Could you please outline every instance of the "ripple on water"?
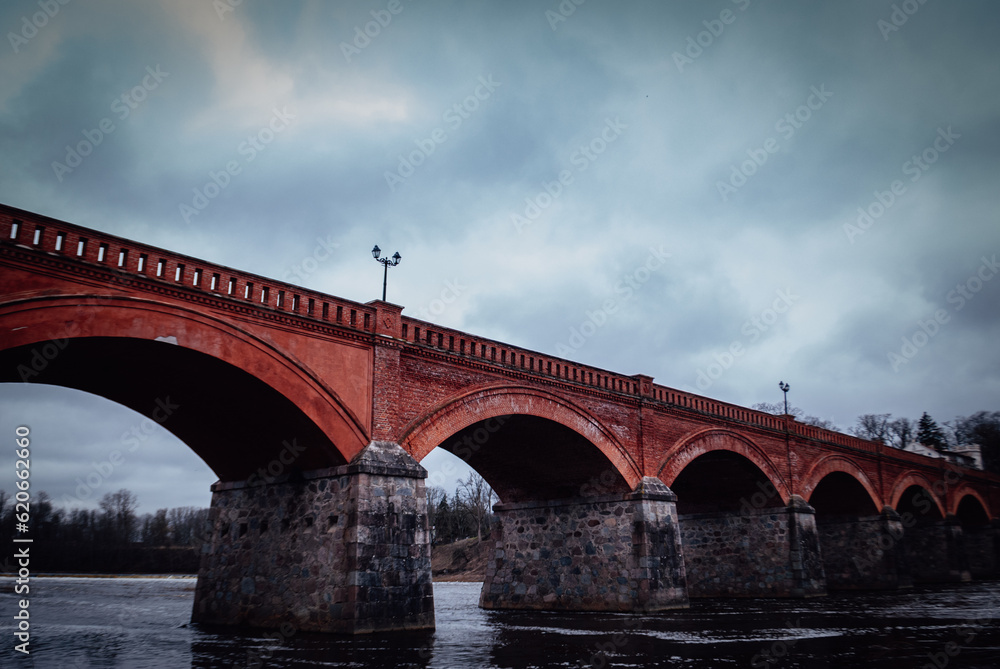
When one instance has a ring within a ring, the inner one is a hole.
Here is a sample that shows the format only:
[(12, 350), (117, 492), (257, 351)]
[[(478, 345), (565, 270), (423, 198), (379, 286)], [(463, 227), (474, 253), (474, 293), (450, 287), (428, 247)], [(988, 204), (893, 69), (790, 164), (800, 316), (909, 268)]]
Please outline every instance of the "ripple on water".
[[(696, 600), (689, 609), (646, 615), (479, 610), (480, 583), (435, 583), (436, 631), (345, 637), (300, 633), (280, 643), (258, 631), (209, 628), (189, 624), (195, 579), (103, 578), (42, 578), (32, 581), (32, 658), (36, 667), (82, 666), (135, 668), (247, 666), (256, 657), (263, 667), (436, 667), (446, 668), (609, 667), (842, 667), (922, 667), (949, 642), (961, 642), (960, 653), (948, 667), (1000, 667), (1000, 632), (996, 620), (1000, 591), (999, 583), (965, 584), (898, 593), (853, 593), (808, 600)], [(16, 596), (0, 579), (0, 610), (12, 610)], [(18, 666), (11, 646), (0, 648), (0, 666)], [(959, 635), (977, 620), (971, 640)]]

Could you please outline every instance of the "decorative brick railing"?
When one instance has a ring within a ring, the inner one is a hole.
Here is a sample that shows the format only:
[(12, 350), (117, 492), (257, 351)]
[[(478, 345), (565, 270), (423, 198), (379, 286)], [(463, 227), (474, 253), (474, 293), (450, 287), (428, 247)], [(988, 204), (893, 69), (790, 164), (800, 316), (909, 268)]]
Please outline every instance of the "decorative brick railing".
[[(0, 242), (111, 270), (120, 281), (142, 278), (263, 309), (272, 310), (373, 334), (377, 307), (335, 297), (271, 279), (20, 210), (0, 205)], [(679, 408), (771, 430), (785, 431), (800, 437), (875, 453), (886, 447), (881, 444), (693, 394), (653, 383), (644, 375), (627, 376), (524, 349), (408, 317), (402, 317), (402, 338), (409, 344), (459, 358), (551, 380), (558, 383), (644, 399), (662, 407)]]
[(639, 385), (636, 378), (615, 373), (484, 338), (404, 316), (402, 324), (403, 339), (411, 343), (476, 361), (495, 365), (533, 375), (547, 377), (564, 382), (629, 395), (638, 395)]
[(179, 288), (198, 291), (217, 297), (331, 323), (366, 332), (373, 332), (374, 307), (330, 296), (325, 294), (140, 243), (18, 210), (3, 208), (0, 212), (0, 238), (3, 242), (103, 268), (114, 272), (119, 281), (126, 282), (136, 278), (142, 278)]
[[(550, 378), (569, 384), (633, 396), (641, 395), (663, 405), (678, 407), (728, 420), (754, 425), (766, 429), (781, 431), (786, 429), (786, 418), (768, 413), (722, 402), (653, 383), (648, 392), (642, 393), (643, 375), (627, 376), (472, 335), (417, 319), (404, 317), (402, 328), (403, 338), (410, 343), (448, 354), (503, 367), (518, 372)], [(869, 452), (878, 452), (884, 445), (834, 431), (788, 420), (787, 429), (794, 435)]]

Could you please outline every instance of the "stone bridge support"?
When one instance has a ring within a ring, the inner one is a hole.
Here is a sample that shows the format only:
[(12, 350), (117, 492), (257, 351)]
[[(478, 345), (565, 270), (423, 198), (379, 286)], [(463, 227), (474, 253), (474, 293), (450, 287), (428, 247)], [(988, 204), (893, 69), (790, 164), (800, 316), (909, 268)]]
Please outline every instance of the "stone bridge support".
[(977, 579), (992, 579), (1000, 576), (1000, 521), (995, 521), (979, 527), (963, 528), (963, 536), (968, 565), (972, 578)]
[(301, 631), (356, 633), (434, 627), (429, 536), (424, 481), (427, 472), (395, 443), (374, 441), (347, 465), (265, 483), (217, 483), (213, 488), (209, 535), (204, 543), (192, 618), (193, 622), (275, 628), (288, 624)]
[(904, 516), (904, 532), (903, 541), (914, 582), (932, 583), (939, 582), (959, 582), (971, 580), (964, 536), (961, 524), (955, 516), (949, 515), (942, 520), (928, 521), (921, 517)]
[(588, 611), (657, 611), (688, 606), (674, 494), (658, 479), (648, 476), (629, 494), (564, 500), (500, 504), (494, 508), (500, 520), (492, 535), (496, 550), (488, 566), (479, 606), (489, 609), (535, 609)]
[(689, 595), (693, 597), (805, 597), (826, 595), (825, 579), (814, 510), (801, 498), (794, 496), (787, 507), (745, 508), (741, 511), (731, 511), (689, 514), (679, 517)]
[(902, 541), (905, 532), (900, 516), (890, 507), (885, 507), (878, 516), (858, 517), (844, 516), (824, 519), (817, 524), (827, 586), (831, 590), (867, 590), (904, 588), (913, 586)]

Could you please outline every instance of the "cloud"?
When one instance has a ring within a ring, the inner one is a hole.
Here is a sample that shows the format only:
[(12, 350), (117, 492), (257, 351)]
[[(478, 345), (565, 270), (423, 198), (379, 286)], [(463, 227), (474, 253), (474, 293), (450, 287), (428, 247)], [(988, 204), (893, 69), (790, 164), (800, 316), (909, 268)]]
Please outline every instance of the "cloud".
[[(379, 296), (381, 269), (367, 254), (374, 243), (404, 256), (389, 278), (389, 299), (406, 306), (405, 313), (552, 354), (604, 304), (653, 247), (665, 246), (672, 256), (572, 353), (575, 360), (630, 374), (645, 373), (670, 386), (695, 389), (699, 373), (737, 341), (746, 352), (704, 393), (743, 404), (778, 400), (777, 380), (789, 380), (796, 405), (849, 426), (858, 413), (886, 410), (913, 418), (925, 410), (943, 418), (997, 407), (1000, 282), (987, 282), (958, 310), (948, 297), (1000, 249), (995, 213), (996, 163), (1000, 145), (999, 53), (991, 31), (999, 12), (991, 2), (927, 3), (898, 30), (883, 36), (877, 24), (892, 12), (892, 1), (825, 4), (736, 2), (586, 3), (552, 29), (544, 3), (410, 3), (344, 55), (384, 3), (242, 3), (220, 17), (211, 3), (188, 1), (125, 6), (110, 2), (68, 3), (21, 49), (0, 51), (1, 202), (280, 279), (310, 256), (320, 239), (334, 239), (337, 251), (297, 283), (363, 302)], [(79, 435), (59, 434), (52, 466), (63, 489), (86, 471), (104, 437), (90, 430), (111, 407), (71, 413), (81, 400), (59, 396), (59, 409), (81, 426)], [(887, 356), (939, 309), (947, 309), (951, 320), (905, 365), (894, 371)], [(117, 126), (76, 169), (59, 181), (51, 167), (106, 116)], [(170, 74), (127, 118), (115, 118), (110, 106), (157, 65)], [(179, 209), (233, 160), (241, 170), (187, 223)], [(439, 129), (446, 135), (394, 189), (385, 178)], [(782, 289), (801, 297), (765, 331), (755, 327)], [(20, 0), (0, 8), (0, 25), (15, 31), (38, 5)], [(925, 169), (911, 167), (948, 127), (961, 136)], [(264, 132), (278, 107), (295, 115), (281, 133)], [(487, 97), (464, 106), (483, 76), (500, 83)], [(883, 209), (859, 235), (844, 231), (876, 205)], [(688, 54), (690, 40), (703, 42), (693, 61), (679, 68), (676, 54)], [(240, 148), (254, 137), (269, 138), (252, 159)], [(898, 180), (905, 189), (887, 206), (880, 201)], [(601, 135), (611, 122), (624, 126), (611, 142)], [(714, 23), (726, 9), (736, 18), (721, 29)], [(724, 198), (719, 185), (733, 181), (743, 182)], [(815, 90), (832, 92), (817, 106)]]

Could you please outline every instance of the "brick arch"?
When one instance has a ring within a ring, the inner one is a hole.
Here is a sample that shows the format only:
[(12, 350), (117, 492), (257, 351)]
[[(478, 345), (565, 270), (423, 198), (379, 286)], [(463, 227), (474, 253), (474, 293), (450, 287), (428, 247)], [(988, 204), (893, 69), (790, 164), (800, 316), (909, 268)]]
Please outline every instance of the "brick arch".
[[(150, 343), (163, 336), (174, 336), (179, 349), (206, 355), (252, 376), (288, 400), (331, 441), (315, 457), (328, 467), (349, 460), (369, 443), (369, 435), (362, 423), (341, 400), (337, 393), (294, 357), (268, 341), (215, 316), (181, 305), (128, 296), (56, 295), (22, 294), (0, 306), (0, 328), (5, 334), (0, 352), (52, 341), (64, 342), (71, 348), (73, 340), (92, 341), (98, 338)], [(21, 381), (16, 372), (10, 369), (3, 381)], [(58, 353), (50, 364), (58, 365)]]
[(668, 452), (657, 471), (657, 475), (669, 488), (684, 469), (689, 464), (698, 457), (712, 451), (728, 451), (741, 455), (749, 460), (765, 475), (781, 496), (783, 502), (787, 504), (792, 494), (785, 479), (771, 460), (762, 449), (746, 436), (734, 431), (720, 428), (706, 428), (683, 437)]
[(525, 415), (548, 419), (576, 432), (600, 450), (613, 465), (633, 490), (642, 479), (641, 470), (632, 457), (614, 435), (586, 410), (555, 394), (534, 388), (510, 385), (498, 385), (471, 391), (449, 398), (426, 413), (410, 422), (403, 430), (399, 441), (402, 447), (419, 461), (454, 434), (480, 421), (507, 415)]
[(893, 509), (897, 509), (903, 494), (909, 487), (914, 486), (924, 488), (935, 503), (940, 513), (942, 518), (947, 517), (947, 511), (945, 506), (934, 491), (933, 484), (922, 473), (911, 470), (901, 473), (897, 478), (891, 489), (890, 504)]
[(814, 490), (827, 475), (836, 472), (848, 474), (861, 484), (869, 495), (876, 509), (881, 510), (885, 505), (873, 484), (861, 468), (848, 458), (838, 455), (829, 455), (822, 458), (812, 466), (803, 478), (804, 482), (801, 491), (802, 497), (808, 501), (811, 497)]
[(957, 515), (958, 509), (961, 502), (966, 496), (970, 496), (976, 499), (982, 506), (987, 516), (990, 520), (994, 520), (994, 516), (988, 503), (980, 493), (968, 485), (962, 485), (952, 497), (950, 511), (951, 515)]

